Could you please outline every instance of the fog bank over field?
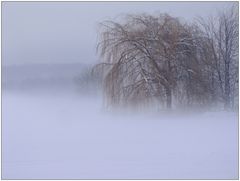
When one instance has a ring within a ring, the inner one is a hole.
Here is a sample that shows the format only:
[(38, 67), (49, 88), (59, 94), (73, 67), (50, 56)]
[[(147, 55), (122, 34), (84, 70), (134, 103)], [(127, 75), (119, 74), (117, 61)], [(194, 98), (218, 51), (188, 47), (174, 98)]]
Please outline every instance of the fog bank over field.
[(174, 113), (170, 114), (162, 111), (155, 111), (149, 112), (143, 111), (111, 111), (104, 107), (102, 94), (91, 90), (94, 86), (86, 91), (72, 79), (77, 75), (83, 75), (80, 71), (84, 65), (61, 65), (17, 66), (4, 68), (3, 77), (6, 84), (3, 84), (2, 111), (2, 127), (3, 163), (2, 178), (7, 179), (236, 179), (238, 175), (237, 162), (238, 158), (237, 147), (237, 113), (231, 112), (199, 112), (190, 114)]
[(238, 118), (237, 113), (225, 112), (198, 113), (194, 115), (165, 115), (160, 112), (148, 114), (143, 112), (139, 114), (115, 112), (109, 112), (103, 108), (101, 97), (75, 94), (52, 92), (38, 94), (29, 92), (8, 92), (4, 91), (3, 98), (2, 118), (3, 122), (2, 151), (3, 155), (2, 162), (2, 178), (7, 179), (238, 179), (238, 154), (237, 150)]

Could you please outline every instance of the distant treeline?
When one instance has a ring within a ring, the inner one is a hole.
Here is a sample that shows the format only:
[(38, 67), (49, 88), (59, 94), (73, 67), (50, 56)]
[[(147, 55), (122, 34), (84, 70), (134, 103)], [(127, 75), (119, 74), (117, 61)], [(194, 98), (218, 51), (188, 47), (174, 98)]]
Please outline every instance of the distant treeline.
[(4, 90), (23, 91), (41, 90), (45, 89), (48, 90), (53, 88), (57, 90), (67, 89), (72, 90), (70, 89), (75, 89), (79, 92), (87, 91), (89, 92), (95, 89), (96, 91), (97, 84), (100, 81), (96, 81), (94, 75), (91, 75), (91, 72), (93, 65), (87, 65), (79, 63), (70, 63), (68, 64), (28, 64), (18, 65), (4, 66), (2, 69), (2, 87)]

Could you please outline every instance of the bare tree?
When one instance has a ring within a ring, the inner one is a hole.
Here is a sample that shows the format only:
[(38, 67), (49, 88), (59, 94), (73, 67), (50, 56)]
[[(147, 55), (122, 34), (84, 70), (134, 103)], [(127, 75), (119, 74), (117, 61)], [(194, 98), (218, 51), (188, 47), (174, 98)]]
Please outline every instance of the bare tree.
[(99, 44), (98, 48), (104, 61), (104, 64), (110, 67), (105, 79), (106, 92), (109, 96), (111, 103), (138, 101), (146, 100), (153, 97), (166, 95), (166, 108), (172, 108), (172, 95), (178, 79), (179, 68), (182, 64), (181, 61), (188, 57), (193, 44), (191, 35), (187, 26), (183, 24), (176, 18), (174, 18), (166, 14), (161, 14), (156, 17), (148, 15), (129, 15), (125, 24), (120, 24), (115, 22), (107, 21), (102, 24), (101, 41)]
[(238, 24), (238, 11), (236, 7), (232, 7), (226, 11), (219, 13), (217, 17), (213, 18), (212, 16), (208, 21), (201, 19), (199, 22), (200, 26), (204, 33), (204, 40), (201, 45), (203, 51), (202, 55), (206, 57), (205, 60), (206, 65), (209, 65), (213, 74), (217, 76), (217, 79), (219, 87), (218, 87), (221, 92), (220, 96), (221, 96), (224, 102), (224, 106), (227, 110), (231, 106), (230, 104), (234, 102), (234, 92), (238, 86), (236, 85), (238, 80), (237, 81), (238, 74), (237, 76), (238, 64), (238, 43), (239, 45), (238, 39), (239, 35)]

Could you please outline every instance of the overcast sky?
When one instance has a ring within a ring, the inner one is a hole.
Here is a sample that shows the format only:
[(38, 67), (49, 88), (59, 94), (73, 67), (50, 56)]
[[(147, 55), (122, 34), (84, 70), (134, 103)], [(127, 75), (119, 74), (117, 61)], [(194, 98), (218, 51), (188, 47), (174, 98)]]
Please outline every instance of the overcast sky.
[(109, 19), (113, 19), (121, 15), (128, 13), (153, 13), (160, 12), (184, 18), (186, 20), (191, 20), (197, 16), (207, 16), (232, 5), (232, 2), (3, 2), (2, 9), (2, 61), (3, 65), (7, 65), (29, 63), (92, 63), (98, 60), (96, 53), (97, 35), (97, 26), (99, 22)]

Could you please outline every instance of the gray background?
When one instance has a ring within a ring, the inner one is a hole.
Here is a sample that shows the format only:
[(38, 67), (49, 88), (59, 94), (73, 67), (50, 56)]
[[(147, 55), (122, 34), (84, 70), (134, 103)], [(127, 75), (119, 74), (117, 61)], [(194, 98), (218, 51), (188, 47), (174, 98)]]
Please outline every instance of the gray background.
[(127, 13), (168, 13), (171, 15), (181, 17), (186, 20), (192, 21), (197, 16), (201, 16), (205, 17), (230, 6), (234, 3), (232, 2), (3, 2), (2, 7), (2, 55), (3, 57), (2, 62), (4, 66), (16, 64), (37, 63), (93, 63), (97, 61), (96, 48), (98, 23), (104, 20), (112, 19), (116, 19)]

